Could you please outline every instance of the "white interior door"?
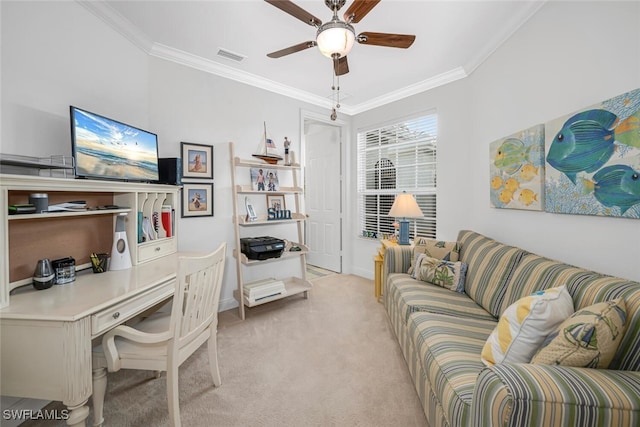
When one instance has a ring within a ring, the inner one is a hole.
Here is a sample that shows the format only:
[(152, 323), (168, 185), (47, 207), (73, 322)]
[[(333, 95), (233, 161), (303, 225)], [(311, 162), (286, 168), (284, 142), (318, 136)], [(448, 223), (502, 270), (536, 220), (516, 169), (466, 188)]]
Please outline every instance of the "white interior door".
[(310, 218), (306, 222), (306, 243), (309, 247), (310, 251), (306, 258), (309, 264), (337, 272), (341, 272), (341, 135), (341, 127), (312, 120), (305, 120), (305, 209)]

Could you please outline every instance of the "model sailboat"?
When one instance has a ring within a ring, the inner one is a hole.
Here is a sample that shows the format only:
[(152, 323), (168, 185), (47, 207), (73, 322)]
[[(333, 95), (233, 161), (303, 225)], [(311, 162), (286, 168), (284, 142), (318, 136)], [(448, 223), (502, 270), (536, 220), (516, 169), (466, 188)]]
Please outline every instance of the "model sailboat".
[(283, 158), (278, 152), (275, 144), (272, 139), (267, 136), (266, 125), (266, 121), (264, 124), (264, 132), (262, 140), (259, 146), (256, 154), (253, 154), (253, 156), (261, 159), (270, 164), (276, 164), (279, 160), (283, 160)]

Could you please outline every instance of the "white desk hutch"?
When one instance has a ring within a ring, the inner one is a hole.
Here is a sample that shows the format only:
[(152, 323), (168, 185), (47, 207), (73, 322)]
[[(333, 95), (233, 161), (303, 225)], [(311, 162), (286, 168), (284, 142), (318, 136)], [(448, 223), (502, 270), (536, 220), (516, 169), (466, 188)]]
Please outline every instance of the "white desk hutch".
[[(0, 174), (0, 227), (2, 238), (0, 289), (0, 354), (2, 378), (0, 389), (1, 395), (60, 401), (69, 409), (68, 425), (83, 426), (89, 413), (87, 402), (92, 393), (91, 342), (108, 330), (168, 299), (173, 295), (178, 255), (175, 220), (171, 237), (167, 237), (161, 225), (154, 240), (138, 243), (138, 211), (145, 216), (161, 211), (162, 205), (171, 205), (179, 216), (179, 186)], [(89, 254), (111, 251), (116, 215), (127, 212), (126, 229), (133, 267), (125, 270), (93, 274), (90, 268)], [(37, 260), (63, 258), (68, 256), (74, 257), (78, 271), (89, 266), (89, 271), (79, 272), (74, 282), (38, 291), (31, 286), (31, 279)], [(83, 199), (90, 207), (117, 205), (119, 209), (93, 209), (89, 211), (8, 215), (8, 205), (27, 203), (29, 193), (47, 193), (51, 204)]]

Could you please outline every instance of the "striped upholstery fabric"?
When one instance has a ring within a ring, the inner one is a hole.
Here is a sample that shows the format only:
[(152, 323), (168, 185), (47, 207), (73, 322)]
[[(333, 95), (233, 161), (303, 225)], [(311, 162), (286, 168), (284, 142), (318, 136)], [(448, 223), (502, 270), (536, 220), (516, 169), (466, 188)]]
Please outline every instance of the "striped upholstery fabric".
[(536, 291), (559, 286), (566, 284), (570, 277), (574, 274), (583, 270), (533, 254), (528, 254), (524, 256), (515, 270), (506, 290), (504, 298), (500, 307), (500, 315), (512, 304), (521, 298), (529, 295)]
[(382, 283), (383, 285), (383, 295), (387, 295), (387, 290), (386, 286), (388, 273), (407, 273), (412, 261), (413, 251), (411, 247), (398, 245), (398, 246), (389, 247), (385, 252), (384, 256), (383, 265)]
[[(422, 405), (430, 427), (451, 427), (445, 417), (443, 408), (431, 387), (430, 383), (427, 379), (423, 368), (423, 364), (418, 360), (418, 352), (416, 352), (412, 341), (408, 336), (408, 329), (404, 324), (397, 331), (401, 349), (406, 362), (416, 390)], [(395, 322), (390, 318), (392, 324)]]
[[(604, 275), (539, 256), (501, 243), (471, 231), (461, 231), (458, 240), (461, 244), (460, 260), (469, 264), (464, 294), (414, 280), (406, 273), (411, 261), (411, 248), (396, 247), (386, 250), (384, 266), (384, 302), (391, 325), (397, 337), (430, 427), (504, 426), (515, 427), (530, 426), (631, 427), (640, 426), (640, 283)], [(480, 354), (485, 342), (497, 323), (496, 317), (515, 301), (536, 291), (564, 284), (572, 297), (576, 310), (617, 298), (623, 298), (628, 311), (627, 330), (608, 370), (601, 370), (527, 364), (502, 364), (487, 368), (481, 363)]]
[(529, 426), (562, 427), (570, 426), (591, 427), (611, 426), (620, 427), (634, 427), (640, 425), (640, 373), (608, 370), (590, 369), (527, 364), (504, 364), (485, 369), (480, 374), (474, 392), (471, 419), (474, 427), (498, 426)]
[(398, 309), (400, 317), (405, 325), (410, 315), (415, 312), (426, 312), (444, 314), (469, 318), (495, 321), (496, 319), (466, 295), (462, 293), (454, 292), (444, 288), (413, 279), (405, 274), (391, 274), (388, 279), (388, 291), (389, 299), (394, 307)]
[(527, 252), (515, 247), (508, 246), (477, 233), (470, 231), (460, 231), (458, 239), (461, 245), (460, 260), (468, 264), (465, 286), (465, 292), (475, 301), (495, 317), (499, 315), (507, 284), (515, 268), (521, 259)]
[(529, 253), (522, 260), (516, 269), (508, 286), (501, 309), (501, 313), (512, 303), (534, 291), (564, 284), (572, 297), (575, 311), (587, 307), (599, 302), (604, 302), (620, 297), (624, 298), (628, 313), (628, 326), (617, 353), (609, 368), (616, 369), (640, 371), (640, 283), (601, 274), (555, 261)]
[(414, 313), (410, 318), (408, 325), (410, 338), (416, 349), (428, 382), (444, 411), (444, 416), (450, 426), (467, 426), (470, 422), (472, 398), (478, 375), (484, 366), (480, 359), (481, 350), (487, 338), (497, 324), (495, 320), (470, 320), (465, 318), (425, 313)]

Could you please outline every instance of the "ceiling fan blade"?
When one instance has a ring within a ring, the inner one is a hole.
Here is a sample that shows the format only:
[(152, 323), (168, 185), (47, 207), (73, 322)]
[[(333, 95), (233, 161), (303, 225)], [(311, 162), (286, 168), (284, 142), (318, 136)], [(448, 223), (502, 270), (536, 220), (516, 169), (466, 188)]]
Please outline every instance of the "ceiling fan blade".
[(292, 2), (288, 0), (264, 0), (268, 3), (274, 6), (307, 24), (316, 27), (320, 26), (322, 23), (319, 19), (302, 8), (298, 6)]
[(343, 57), (334, 59), (334, 71), (336, 76), (347, 74), (349, 71), (349, 69), (346, 55)]
[(355, 0), (350, 6), (343, 16), (344, 20), (349, 23), (357, 23), (377, 5), (381, 0)]
[(316, 41), (307, 41), (290, 47), (277, 51), (267, 54), (268, 57), (273, 58), (279, 58), (283, 56), (298, 52), (316, 46)]
[(415, 35), (392, 34), (388, 33), (365, 32), (358, 35), (357, 38), (358, 43), (363, 44), (382, 46), (400, 48), (407, 48), (412, 45), (416, 37)]

